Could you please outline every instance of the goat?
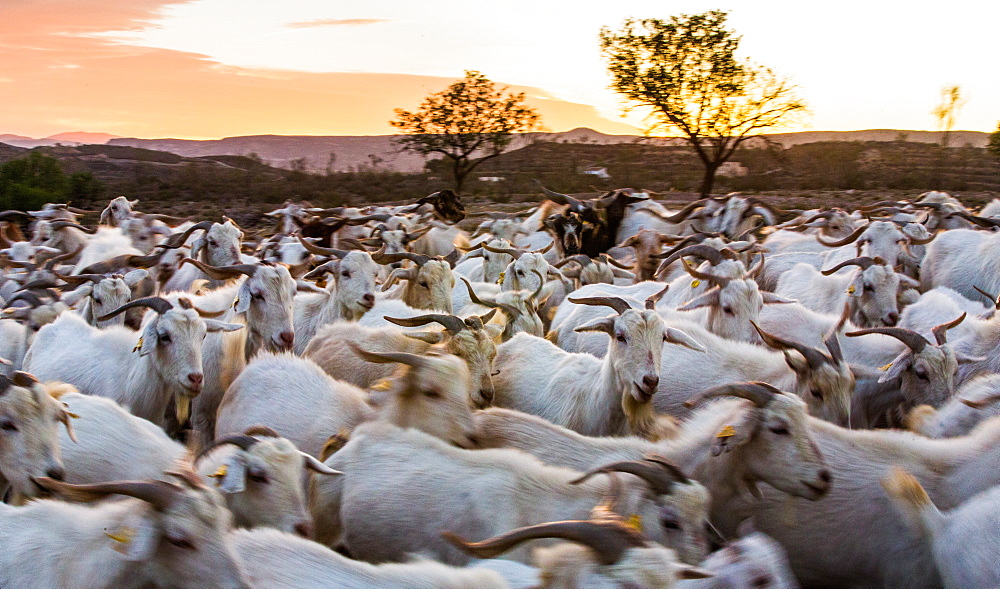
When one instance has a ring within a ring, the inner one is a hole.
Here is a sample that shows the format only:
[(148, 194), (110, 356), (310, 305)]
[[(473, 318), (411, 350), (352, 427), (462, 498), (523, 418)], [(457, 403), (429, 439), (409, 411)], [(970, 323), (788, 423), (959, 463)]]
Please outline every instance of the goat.
[(982, 421), (1000, 415), (1000, 374), (985, 374), (972, 379), (966, 383), (945, 403), (938, 410), (926, 404), (918, 406), (911, 410), (905, 421), (906, 428), (932, 438), (945, 438), (966, 435)]
[[(315, 481), (311, 491), (313, 511), (321, 543), (344, 545), (351, 554), (373, 562), (400, 560), (408, 553), (420, 550), (448, 564), (465, 564), (469, 559), (447, 544), (436, 533), (443, 529), (487, 534), (520, 524), (584, 516), (607, 495), (608, 485), (568, 469), (549, 467), (520, 452), (502, 449), (468, 451), (457, 448), (427, 434), (380, 423), (359, 425), (346, 445), (327, 459), (326, 465), (345, 472), (347, 476)], [(678, 550), (686, 561), (699, 562), (705, 552), (705, 514), (708, 496), (703, 487), (656, 459), (608, 465), (608, 469), (629, 472), (639, 478), (616, 504), (621, 513), (632, 514), (652, 538)], [(425, 494), (423, 502), (411, 490), (425, 488), (431, 475), (435, 484), (450, 492)], [(393, 496), (411, 498), (406, 501), (372, 502), (374, 487)], [(514, 554), (511, 558), (524, 562), (525, 554)]]
[[(191, 243), (190, 257), (211, 266), (220, 267), (240, 264), (242, 260), (240, 253), (240, 246), (244, 232), (230, 219), (225, 219), (225, 223), (214, 223), (210, 221), (203, 221), (191, 226), (182, 233), (171, 236), (164, 244), (170, 249), (175, 249), (185, 244), (192, 234), (199, 231), (204, 232), (203, 236), (196, 239)], [(188, 291), (196, 279), (209, 279), (209, 285), (214, 287), (221, 284), (206, 276), (198, 267), (193, 265), (186, 267), (180, 267), (163, 286), (162, 292)]]
[(37, 479), (37, 483), (52, 492), (77, 501), (94, 501), (114, 494), (135, 498), (122, 501), (107, 501), (92, 507), (47, 500), (16, 508), (0, 504), (0, 542), (4, 547), (0, 552), (0, 585), (11, 587), (46, 587), (135, 588), (166, 582), (172, 587), (193, 588), (208, 586), (224, 588), (246, 588), (238, 562), (227, 538), (231, 518), (218, 493), (202, 485), (194, 472), (177, 474), (180, 484), (162, 481), (118, 481), (87, 485), (73, 485), (46, 478)]
[[(415, 262), (414, 268), (398, 268), (393, 270), (382, 287), (383, 292), (389, 289), (398, 281), (403, 280), (403, 285), (384, 297), (389, 298), (400, 299), (411, 307), (451, 313), (453, 309), (451, 293), (455, 285), (455, 278), (451, 268), (457, 259), (434, 257), (406, 252), (397, 254), (386, 254), (381, 250), (371, 256), (374, 261), (381, 264), (391, 264), (405, 259)], [(452, 251), (457, 254), (457, 250)]]
[(39, 331), (25, 357), (24, 367), (42, 379), (69, 382), (85, 394), (94, 394), (109, 397), (127, 407), (136, 415), (160, 424), (172, 395), (176, 403), (178, 420), (182, 423), (187, 420), (191, 398), (200, 392), (204, 378), (201, 359), (201, 347), (207, 331), (233, 331), (244, 326), (202, 318), (186, 299), (180, 301), (177, 308), (164, 299), (153, 297), (133, 301), (98, 319), (103, 320), (134, 307), (149, 307), (156, 312), (146, 320), (138, 343), (134, 343), (135, 332), (118, 326), (97, 330), (75, 314), (63, 314), (56, 321)]
[(114, 325), (124, 325), (126, 317), (122, 316), (98, 322), (98, 318), (109, 314), (115, 309), (129, 302), (132, 297), (133, 289), (138, 287), (141, 281), (148, 277), (148, 272), (144, 269), (136, 269), (124, 275), (82, 274), (74, 276), (57, 276), (75, 289), (63, 297), (66, 303), (76, 307), (76, 311), (91, 325), (102, 328)]
[(462, 359), (468, 367), (474, 386), (471, 402), (480, 407), (489, 405), (494, 397), (495, 388), (493, 376), (497, 348), (494, 339), (501, 335), (502, 327), (488, 322), (496, 314), (494, 310), (480, 317), (459, 318), (453, 315), (427, 314), (409, 318), (385, 317), (391, 323), (407, 327), (418, 327), (433, 323), (441, 325), (445, 330), (424, 332), (404, 332), (396, 328), (373, 328), (352, 324), (331, 324), (320, 330), (304, 351), (304, 356), (313, 360), (332, 377), (364, 388), (370, 387), (392, 374), (393, 368), (382, 365), (375, 366), (356, 356), (351, 344), (376, 352), (393, 352), (424, 353), (433, 344), (440, 344), (441, 349)]

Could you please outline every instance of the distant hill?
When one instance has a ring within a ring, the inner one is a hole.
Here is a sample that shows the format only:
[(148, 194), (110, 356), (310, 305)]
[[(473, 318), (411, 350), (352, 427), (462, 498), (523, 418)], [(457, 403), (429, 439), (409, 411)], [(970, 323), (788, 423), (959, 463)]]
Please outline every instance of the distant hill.
[(118, 136), (105, 133), (75, 132), (66, 132), (43, 138), (33, 138), (25, 136), (9, 134), (0, 134), (0, 142), (19, 147), (29, 148), (58, 145), (104, 144)]

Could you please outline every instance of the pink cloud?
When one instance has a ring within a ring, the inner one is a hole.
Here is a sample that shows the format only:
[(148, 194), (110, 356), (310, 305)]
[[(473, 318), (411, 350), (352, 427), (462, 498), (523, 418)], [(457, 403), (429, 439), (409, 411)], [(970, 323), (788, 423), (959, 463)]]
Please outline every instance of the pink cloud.
[(391, 21), (388, 19), (366, 18), (357, 18), (353, 19), (320, 19), (290, 23), (287, 26), (295, 28), (308, 28), (332, 26), (360, 26), (376, 24)]

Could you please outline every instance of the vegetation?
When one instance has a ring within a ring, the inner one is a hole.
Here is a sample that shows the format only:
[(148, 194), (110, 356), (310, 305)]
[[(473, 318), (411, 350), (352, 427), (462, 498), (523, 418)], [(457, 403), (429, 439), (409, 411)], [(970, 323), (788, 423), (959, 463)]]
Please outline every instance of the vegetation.
[(426, 156), (440, 155), (449, 162), (456, 192), (461, 191), (469, 174), (484, 161), (500, 156), (511, 144), (515, 133), (524, 133), (539, 129), (540, 117), (534, 110), (524, 105), (525, 93), (505, 93), (507, 88), (498, 88), (480, 72), (465, 71), (465, 77), (443, 91), (429, 95), (415, 112), (395, 109), (396, 119), (389, 122), (404, 134), (398, 141), (401, 149)]
[(673, 16), (668, 20), (653, 19), (627, 20), (619, 31), (613, 31), (606, 27), (600, 33), (601, 48), (613, 78), (612, 87), (632, 103), (650, 109), (653, 122), (649, 132), (663, 131), (680, 134), (694, 151), (705, 168), (699, 192), (706, 196), (711, 193), (717, 171), (746, 140), (759, 136), (762, 130), (774, 127), (806, 108), (804, 102), (797, 97), (793, 85), (766, 68), (735, 57), (741, 38), (725, 25), (727, 12), (709, 11), (701, 14)]
[(990, 154), (1000, 162), (1000, 122), (998, 122), (996, 131), (990, 134), (987, 149)]
[(939, 128), (943, 131), (941, 142), (942, 147), (949, 147), (950, 141), (950, 135), (959, 112), (966, 101), (961, 97), (961, 90), (958, 85), (946, 87), (942, 91), (941, 102), (931, 112), (937, 120)]
[(89, 172), (78, 172), (67, 176), (63, 171), (57, 159), (37, 151), (30, 151), (26, 157), (9, 161), (0, 166), (0, 209), (30, 210), (39, 208), (46, 203), (57, 203), (86, 200), (98, 197), (103, 193), (104, 186)]

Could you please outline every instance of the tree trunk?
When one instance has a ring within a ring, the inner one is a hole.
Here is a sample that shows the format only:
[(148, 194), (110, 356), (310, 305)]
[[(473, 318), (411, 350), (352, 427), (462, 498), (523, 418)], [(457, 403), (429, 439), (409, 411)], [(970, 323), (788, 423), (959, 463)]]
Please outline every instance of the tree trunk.
[(707, 198), (711, 195), (714, 184), (716, 173), (722, 162), (704, 162), (705, 168), (704, 174), (700, 190), (701, 198)]
[(453, 167), (454, 189), (457, 194), (461, 194), (462, 188), (466, 178), (470, 171), (464, 166), (464, 162), (457, 158), (454, 162)]

